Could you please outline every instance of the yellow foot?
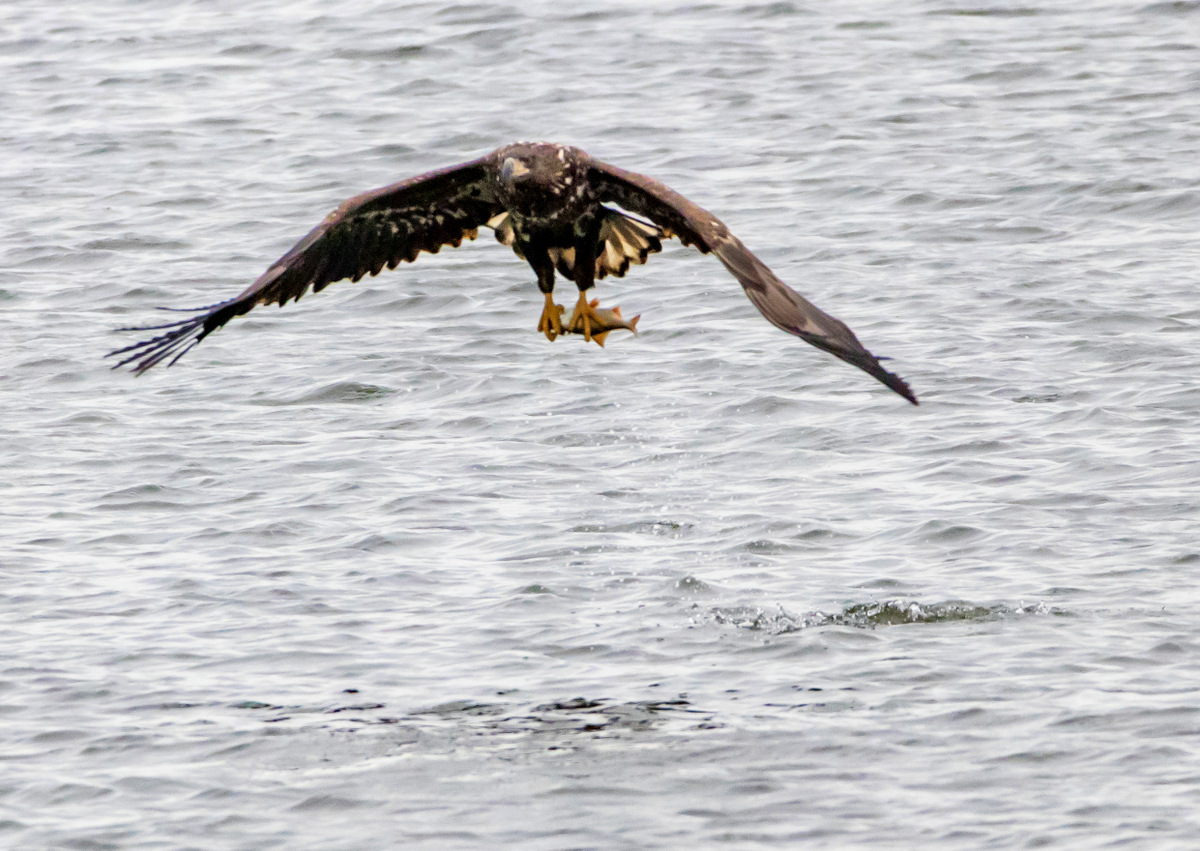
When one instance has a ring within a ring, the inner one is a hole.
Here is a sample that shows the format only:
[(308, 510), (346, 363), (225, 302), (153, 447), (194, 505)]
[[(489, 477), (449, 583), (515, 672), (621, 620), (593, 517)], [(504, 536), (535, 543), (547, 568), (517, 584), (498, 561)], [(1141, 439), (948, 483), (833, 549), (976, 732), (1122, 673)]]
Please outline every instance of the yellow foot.
[(544, 333), (549, 341), (553, 341), (564, 331), (561, 317), (565, 308), (553, 302), (552, 294), (546, 292), (544, 309), (538, 323), (537, 330)]
[(598, 300), (591, 303), (588, 302), (586, 291), (580, 291), (578, 300), (568, 325), (570, 331), (576, 333), (582, 333), (586, 341), (591, 341), (593, 337), (593, 330), (599, 332), (603, 326), (601, 317), (597, 315), (596, 308), (598, 304)]

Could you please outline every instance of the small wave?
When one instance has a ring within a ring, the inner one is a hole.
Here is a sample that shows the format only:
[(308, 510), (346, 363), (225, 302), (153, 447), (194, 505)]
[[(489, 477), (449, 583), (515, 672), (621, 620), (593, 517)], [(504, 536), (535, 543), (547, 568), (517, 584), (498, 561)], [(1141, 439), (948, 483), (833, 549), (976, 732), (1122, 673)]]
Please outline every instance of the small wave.
[(282, 406), (302, 404), (351, 403), (375, 401), (393, 395), (396, 391), (389, 388), (352, 381), (348, 382), (343, 381), (329, 384), (290, 399), (268, 398), (255, 399), (255, 404), (270, 406)]
[(961, 621), (988, 621), (1013, 616), (1055, 614), (1060, 613), (1043, 603), (1016, 606), (998, 605), (985, 606), (959, 601), (924, 604), (908, 600), (894, 599), (889, 601), (852, 604), (838, 612), (830, 613), (819, 611), (802, 614), (791, 614), (781, 607), (774, 612), (754, 607), (725, 607), (713, 609), (712, 616), (717, 623), (770, 634), (781, 634), (821, 626), (847, 626), (868, 629), (884, 626)]

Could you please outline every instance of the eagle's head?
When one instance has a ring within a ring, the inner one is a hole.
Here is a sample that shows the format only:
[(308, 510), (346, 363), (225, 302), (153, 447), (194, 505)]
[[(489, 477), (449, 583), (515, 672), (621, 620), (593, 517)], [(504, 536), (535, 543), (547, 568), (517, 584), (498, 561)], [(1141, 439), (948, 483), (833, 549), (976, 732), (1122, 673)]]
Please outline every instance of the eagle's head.
[(530, 202), (536, 197), (544, 201), (554, 197), (563, 197), (572, 190), (573, 174), (579, 167), (575, 149), (566, 146), (548, 143), (516, 143), (498, 151), (498, 181), (502, 198), (518, 206), (526, 206), (520, 201)]
[(522, 158), (511, 156), (504, 159), (500, 172), (500, 178), (502, 183), (511, 188), (517, 180), (527, 180), (532, 173), (530, 169)]

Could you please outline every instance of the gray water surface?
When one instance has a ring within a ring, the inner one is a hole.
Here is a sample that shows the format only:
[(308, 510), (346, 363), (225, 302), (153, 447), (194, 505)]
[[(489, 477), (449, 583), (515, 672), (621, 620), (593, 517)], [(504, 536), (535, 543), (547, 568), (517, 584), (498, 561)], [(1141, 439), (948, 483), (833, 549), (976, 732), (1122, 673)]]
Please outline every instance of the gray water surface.
[[(1200, 3), (763, 3), (172, 3), (157, 1), (0, 6), (0, 205), (0, 466), (0, 846), (25, 849), (211, 849), (837, 847), (1188, 847), (1200, 833), (1200, 428)], [(528, 267), (489, 237), (354, 285), (342, 283), (283, 310), (263, 307), (214, 334), (177, 365), (136, 379), (101, 356), (132, 339), (112, 329), (161, 320), (154, 307), (206, 305), (237, 293), (347, 195), (478, 155), (515, 139), (554, 139), (660, 179), (719, 216), (785, 280), (848, 325), (921, 396), (916, 409), (861, 373), (767, 325), (718, 262), (676, 244), (595, 294), (641, 320), (639, 337), (613, 335), (603, 351), (573, 336), (551, 344), (533, 330), (542, 304)]]

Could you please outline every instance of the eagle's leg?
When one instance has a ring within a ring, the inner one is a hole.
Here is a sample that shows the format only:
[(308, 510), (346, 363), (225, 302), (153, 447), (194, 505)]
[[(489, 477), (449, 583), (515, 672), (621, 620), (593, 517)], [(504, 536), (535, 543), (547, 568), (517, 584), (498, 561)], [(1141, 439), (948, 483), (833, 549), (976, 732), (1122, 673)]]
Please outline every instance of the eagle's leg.
[(545, 305), (537, 326), (538, 331), (544, 333), (549, 341), (554, 341), (563, 331), (562, 319), (563, 307), (554, 303), (553, 296), (555, 269), (546, 251), (536, 252), (530, 249), (526, 255), (537, 274), (539, 289), (544, 293)]
[[(573, 332), (582, 333), (586, 341), (593, 340), (592, 328), (600, 329), (605, 327), (589, 301), (588, 290), (594, 286), (597, 245), (599, 238), (599, 218), (578, 241), (575, 246), (574, 271), (574, 279), (579, 291), (579, 297), (567, 327)], [(602, 346), (603, 335), (596, 341)]]

